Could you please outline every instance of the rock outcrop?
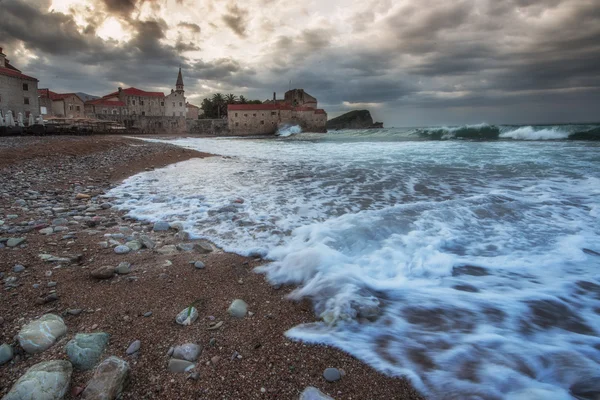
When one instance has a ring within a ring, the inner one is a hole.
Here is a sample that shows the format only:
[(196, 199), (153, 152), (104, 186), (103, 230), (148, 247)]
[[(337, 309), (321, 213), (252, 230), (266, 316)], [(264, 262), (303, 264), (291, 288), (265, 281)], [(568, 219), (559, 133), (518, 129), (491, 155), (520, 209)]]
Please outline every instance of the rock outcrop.
[(367, 110), (355, 110), (332, 119), (328, 121), (326, 126), (328, 130), (355, 129), (364, 129), (383, 128), (383, 123), (379, 122), (374, 122), (369, 111)]

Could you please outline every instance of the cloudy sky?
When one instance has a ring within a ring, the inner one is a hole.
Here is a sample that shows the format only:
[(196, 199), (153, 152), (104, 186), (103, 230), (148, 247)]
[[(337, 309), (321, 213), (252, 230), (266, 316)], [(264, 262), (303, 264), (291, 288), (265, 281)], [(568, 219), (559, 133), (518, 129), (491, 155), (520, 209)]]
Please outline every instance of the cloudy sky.
[(216, 92), (243, 94), (248, 98), (268, 99), (275, 90), (281, 96), (289, 85), (305, 88), (332, 117), (350, 109), (367, 108), (388, 126), (410, 126), (435, 124), (567, 122), (600, 120), (600, 0), (239, 0), (0, 0), (0, 45), (14, 65), (39, 79), (40, 86), (61, 92), (84, 92), (101, 96), (121, 86), (168, 92), (175, 84), (178, 65), (182, 67), (189, 101), (200, 105), (201, 99)]

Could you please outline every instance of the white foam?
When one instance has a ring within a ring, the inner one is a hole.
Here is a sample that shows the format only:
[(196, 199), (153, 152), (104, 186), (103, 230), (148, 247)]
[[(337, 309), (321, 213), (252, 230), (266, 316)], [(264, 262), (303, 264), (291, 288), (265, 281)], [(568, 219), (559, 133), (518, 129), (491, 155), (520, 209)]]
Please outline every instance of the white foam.
[(549, 128), (541, 129), (536, 129), (531, 126), (527, 126), (523, 127), (520, 127), (516, 129), (501, 133), (499, 136), (501, 138), (509, 138), (519, 140), (556, 140), (567, 139), (570, 133), (567, 131), (562, 130), (558, 127)]
[(302, 129), (301, 126), (297, 125), (285, 125), (281, 127), (277, 131), (276, 135), (282, 137), (287, 137), (296, 134), (302, 133)]
[[(295, 327), (286, 334), (292, 338), (337, 346), (389, 375), (406, 375), (431, 398), (525, 398), (550, 393), (557, 399), (567, 398), (569, 385), (596, 372), (600, 363), (600, 340), (594, 331), (600, 324), (600, 301), (590, 285), (584, 291), (578, 281), (598, 283), (599, 257), (582, 253), (581, 248), (599, 249), (600, 169), (594, 147), (564, 142), (535, 143), (513, 142), (480, 143), (466, 142), (401, 142), (375, 143), (317, 142), (313, 136), (310, 141), (187, 139), (175, 143), (207, 152), (229, 156), (192, 160), (132, 177), (108, 195), (116, 196), (115, 205), (142, 219), (180, 221), (196, 236), (210, 238), (227, 250), (245, 254), (264, 254), (273, 262), (261, 270), (271, 282), (299, 285), (290, 297), (311, 299), (322, 324)], [(486, 268), (484, 276), (452, 273), (461, 264)]]

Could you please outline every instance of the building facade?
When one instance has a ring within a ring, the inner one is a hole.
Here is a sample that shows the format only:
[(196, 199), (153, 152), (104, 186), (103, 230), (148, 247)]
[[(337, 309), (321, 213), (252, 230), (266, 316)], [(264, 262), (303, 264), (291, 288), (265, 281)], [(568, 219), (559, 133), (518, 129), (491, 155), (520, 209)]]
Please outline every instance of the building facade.
[(176, 83), (176, 90), (171, 90), (171, 94), (167, 95), (165, 100), (166, 108), (166, 115), (174, 117), (186, 117), (186, 100), (184, 94), (184, 87), (182, 75), (180, 67), (178, 74), (178, 77)]
[(277, 100), (274, 92), (273, 99), (261, 104), (236, 104), (228, 105), (228, 121), (230, 133), (237, 135), (252, 135), (275, 134), (281, 124), (300, 125), (305, 132), (326, 132), (327, 115), (325, 111), (317, 108), (317, 99), (300, 89), (296, 89), (286, 92), (284, 100)]
[(32, 113), (35, 119), (39, 114), (38, 87), (38, 79), (24, 74), (18, 69), (14, 67), (6, 57), (0, 47), (0, 110), (5, 117), (7, 112), (11, 110), (15, 120), (20, 112), (23, 116), (26, 121)]
[(44, 116), (50, 116), (62, 118), (80, 118), (85, 117), (85, 109), (83, 100), (79, 96), (74, 93), (66, 93), (62, 94), (53, 92), (48, 89), (39, 89), (38, 94), (40, 110), (40, 114)]
[(186, 103), (186, 119), (190, 119), (195, 120), (199, 119), (200, 115), (204, 114), (203, 113), (203, 112), (200, 108), (200, 107), (194, 105), (189, 103)]

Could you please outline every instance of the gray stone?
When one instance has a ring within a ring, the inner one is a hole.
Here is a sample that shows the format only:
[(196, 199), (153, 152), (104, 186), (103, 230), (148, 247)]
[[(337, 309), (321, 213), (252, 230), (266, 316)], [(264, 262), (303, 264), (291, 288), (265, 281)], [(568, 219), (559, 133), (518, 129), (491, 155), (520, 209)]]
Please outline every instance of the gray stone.
[(207, 254), (213, 252), (213, 248), (212, 246), (209, 242), (205, 241), (199, 241), (194, 243), (194, 249), (199, 253), (203, 254)]
[(126, 352), (127, 355), (131, 355), (139, 351), (141, 346), (141, 342), (140, 340), (136, 340), (130, 344), (127, 349)]
[(51, 281), (47, 283), (47, 287), (56, 287), (57, 283), (58, 282)]
[(131, 271), (131, 264), (127, 262), (121, 262), (117, 267), (115, 270), (118, 274), (129, 274)]
[(13, 349), (11, 345), (5, 343), (5, 344), (0, 345), (0, 366), (12, 360), (13, 356)]
[(55, 230), (51, 227), (47, 227), (47, 228), (40, 229), (39, 232), (40, 234), (49, 235), (53, 233), (54, 231)]
[(324, 370), (323, 376), (327, 382), (334, 382), (340, 380), (341, 378), (341, 374), (339, 370), (335, 368), (328, 368)]
[(26, 239), (24, 238), (9, 238), (5, 245), (8, 247), (16, 247), (20, 245), (26, 241)]
[(197, 269), (203, 269), (205, 268), (205, 264), (203, 262), (199, 261), (198, 261), (194, 263), (194, 267)]
[(202, 349), (198, 344), (191, 343), (187, 343), (180, 346), (175, 346), (172, 356), (173, 358), (192, 362), (196, 362), (201, 353)]
[(160, 221), (153, 224), (153, 231), (158, 232), (167, 231), (170, 229), (170, 225), (168, 222)]
[(157, 250), (158, 253), (165, 255), (173, 255), (178, 253), (178, 251), (175, 245), (165, 245)]
[(170, 372), (179, 373), (187, 372), (191, 370), (195, 367), (195, 364), (191, 362), (184, 360), (177, 359), (171, 358), (169, 362), (168, 368)]
[(75, 336), (75, 338), (68, 342), (66, 346), (66, 352), (74, 367), (79, 370), (91, 370), (100, 360), (101, 356), (107, 345), (109, 340), (109, 334), (102, 332), (88, 334), (80, 333)]
[(126, 246), (130, 248), (133, 251), (137, 251), (141, 249), (142, 248), (142, 244), (141, 242), (137, 240), (133, 240), (126, 243)]
[(309, 386), (300, 394), (299, 400), (334, 400), (332, 397), (328, 396), (315, 387)]
[(21, 329), (18, 334), (17, 338), (21, 346), (27, 353), (32, 354), (43, 352), (54, 344), (58, 338), (62, 337), (67, 332), (67, 328), (62, 318), (53, 314), (46, 314), (40, 318), (32, 321)]
[(180, 243), (182, 244), (177, 244), (176, 248), (182, 251), (189, 252), (194, 251), (194, 244), (190, 243)]
[(103, 203), (99, 206), (103, 209), (110, 209), (112, 206), (112, 204), (110, 203)]
[(28, 204), (27, 203), (25, 200), (21, 199), (17, 199), (15, 202), (15, 204), (19, 206), (24, 207)]
[(26, 268), (22, 265), (18, 264), (13, 267), (13, 272), (18, 273), (23, 272), (25, 269)]
[(114, 252), (117, 254), (126, 254), (130, 252), (132, 250), (127, 246), (123, 245), (119, 245), (114, 248)]
[(112, 278), (115, 272), (115, 268), (111, 266), (102, 266), (100, 267), (95, 269), (90, 273), (93, 278), (100, 279), (108, 279)]
[(198, 312), (195, 307), (188, 307), (181, 311), (176, 317), (176, 322), (181, 325), (189, 325), (195, 321), (198, 317)]
[(153, 315), (153, 312), (150, 311), (143, 314), (144, 317), (149, 317)]
[(243, 318), (246, 316), (247, 310), (247, 305), (244, 301), (240, 299), (235, 299), (232, 303), (228, 309), (228, 313), (232, 316), (236, 318)]
[(64, 226), (68, 224), (68, 220), (64, 218), (57, 218), (52, 221), (52, 225), (55, 226)]
[(595, 377), (589, 378), (581, 380), (573, 384), (570, 388), (570, 393), (575, 397), (580, 400), (596, 400), (600, 399), (600, 375)]
[(119, 358), (112, 356), (103, 361), (96, 369), (92, 378), (89, 382), (82, 394), (82, 399), (87, 400), (114, 400), (120, 397), (128, 381), (130, 370), (129, 364), (125, 361)]
[(139, 241), (142, 243), (143, 247), (150, 249), (154, 249), (156, 245), (152, 239), (145, 235), (141, 235), (143, 236), (140, 236)]
[(178, 230), (176, 231), (180, 232), (184, 230), (183, 224), (180, 222), (175, 222), (170, 224), (169, 224), (171, 229)]
[(54, 360), (39, 363), (29, 368), (23, 376), (21, 376), (13, 386), (8, 394), (1, 399), (3, 400), (60, 400), (64, 398), (68, 390), (70, 383), (73, 368), (70, 362), (62, 360)]

